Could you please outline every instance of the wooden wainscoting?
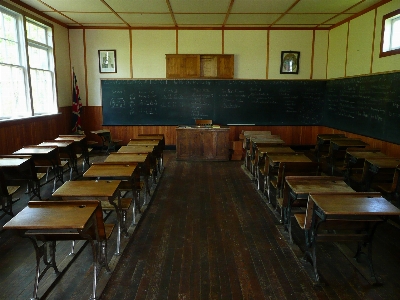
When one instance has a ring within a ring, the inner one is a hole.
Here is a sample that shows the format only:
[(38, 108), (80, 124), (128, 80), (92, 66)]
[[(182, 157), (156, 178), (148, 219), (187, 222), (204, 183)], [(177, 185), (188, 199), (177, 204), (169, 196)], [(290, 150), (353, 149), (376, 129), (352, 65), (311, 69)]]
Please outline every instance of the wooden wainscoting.
[[(9, 154), (19, 149), (25, 145), (37, 144), (46, 139), (52, 139), (56, 137), (60, 134), (71, 134), (71, 121), (72, 111), (71, 107), (62, 107), (59, 114), (11, 121), (4, 121), (0, 122), (0, 154)], [(324, 133), (344, 133), (347, 137), (354, 138), (358, 138), (364, 141), (374, 148), (378, 148), (387, 155), (396, 157), (400, 157), (400, 145), (383, 141), (376, 139), (331, 128), (323, 126), (230, 126), (229, 140), (239, 140), (239, 136), (242, 130), (269, 130), (274, 134), (278, 135), (289, 145), (315, 145), (317, 135)], [(166, 145), (176, 145), (176, 126), (102, 126), (102, 107), (98, 106), (84, 106), (81, 113), (82, 127), (89, 140), (101, 141), (97, 135), (89, 133), (92, 131), (102, 129), (109, 129), (113, 137), (122, 140), (125, 145), (130, 139), (138, 136), (138, 134), (150, 134), (161, 133), (165, 135)]]
[(51, 139), (55, 138), (60, 134), (65, 134), (70, 133), (71, 121), (71, 107), (59, 109), (60, 113), (55, 115), (41, 116), (23, 119), (8, 121), (0, 121), (0, 154), (10, 154), (26, 145), (33, 145), (38, 144), (47, 139)]

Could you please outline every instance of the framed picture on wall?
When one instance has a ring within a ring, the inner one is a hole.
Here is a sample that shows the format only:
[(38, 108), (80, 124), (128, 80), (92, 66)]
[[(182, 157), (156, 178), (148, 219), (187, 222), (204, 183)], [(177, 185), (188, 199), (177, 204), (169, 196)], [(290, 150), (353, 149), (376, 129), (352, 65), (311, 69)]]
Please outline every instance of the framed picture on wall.
[(102, 73), (117, 73), (116, 51), (117, 50), (98, 50), (99, 62), (99, 72)]
[(300, 52), (296, 51), (282, 51), (281, 54), (281, 60), (280, 73), (283, 74), (298, 74), (299, 70), (299, 64)]

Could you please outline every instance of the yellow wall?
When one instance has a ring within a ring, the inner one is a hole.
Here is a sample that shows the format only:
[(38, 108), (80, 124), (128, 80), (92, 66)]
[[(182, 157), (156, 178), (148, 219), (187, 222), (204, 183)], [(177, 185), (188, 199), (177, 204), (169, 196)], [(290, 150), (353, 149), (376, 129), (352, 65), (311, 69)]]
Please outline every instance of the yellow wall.
[(161, 31), (153, 30), (132, 30), (132, 60), (133, 78), (165, 78), (166, 74), (166, 69), (165, 54), (172, 54), (176, 53), (176, 44), (175, 40), (176, 34), (176, 30), (165, 30)]
[(178, 33), (178, 54), (222, 54), (222, 34), (220, 30), (179, 30)]
[(227, 30), (224, 34), (225, 39), (224, 44), (225, 54), (234, 54), (234, 63), (235, 67), (234, 74), (234, 78), (247, 79), (265, 79), (266, 77), (267, 42), (267, 31), (261, 30), (257, 31), (251, 30)]
[(386, 57), (379, 57), (382, 25), (382, 19), (384, 15), (396, 10), (400, 8), (400, 0), (392, 0), (392, 1), (369, 12), (362, 15), (355, 19), (329, 31), (328, 69), (327, 70), (328, 78), (336, 78), (363, 75), (386, 72), (400, 71), (400, 59), (399, 55), (394, 55)]

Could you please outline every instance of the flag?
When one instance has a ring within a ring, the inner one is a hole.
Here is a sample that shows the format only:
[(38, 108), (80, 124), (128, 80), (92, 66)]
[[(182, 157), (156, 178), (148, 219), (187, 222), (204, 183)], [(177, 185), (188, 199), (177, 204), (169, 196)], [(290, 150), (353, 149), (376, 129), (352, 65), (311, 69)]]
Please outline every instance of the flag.
[(76, 76), (73, 70), (73, 92), (72, 113), (72, 132), (80, 134), (83, 133), (81, 126), (81, 120), (80, 115), (82, 104), (81, 99), (79, 93), (79, 88), (77, 82)]

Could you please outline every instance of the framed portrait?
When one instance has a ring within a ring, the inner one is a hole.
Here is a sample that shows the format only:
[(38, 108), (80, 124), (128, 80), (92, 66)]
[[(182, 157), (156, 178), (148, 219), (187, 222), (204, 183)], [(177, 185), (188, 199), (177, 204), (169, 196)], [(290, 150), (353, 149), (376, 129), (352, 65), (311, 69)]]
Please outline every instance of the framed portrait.
[(98, 50), (99, 62), (99, 72), (102, 73), (117, 73), (117, 71), (116, 50)]
[(299, 70), (299, 64), (300, 52), (296, 51), (282, 51), (281, 54), (281, 58), (280, 73), (283, 74), (298, 74)]

